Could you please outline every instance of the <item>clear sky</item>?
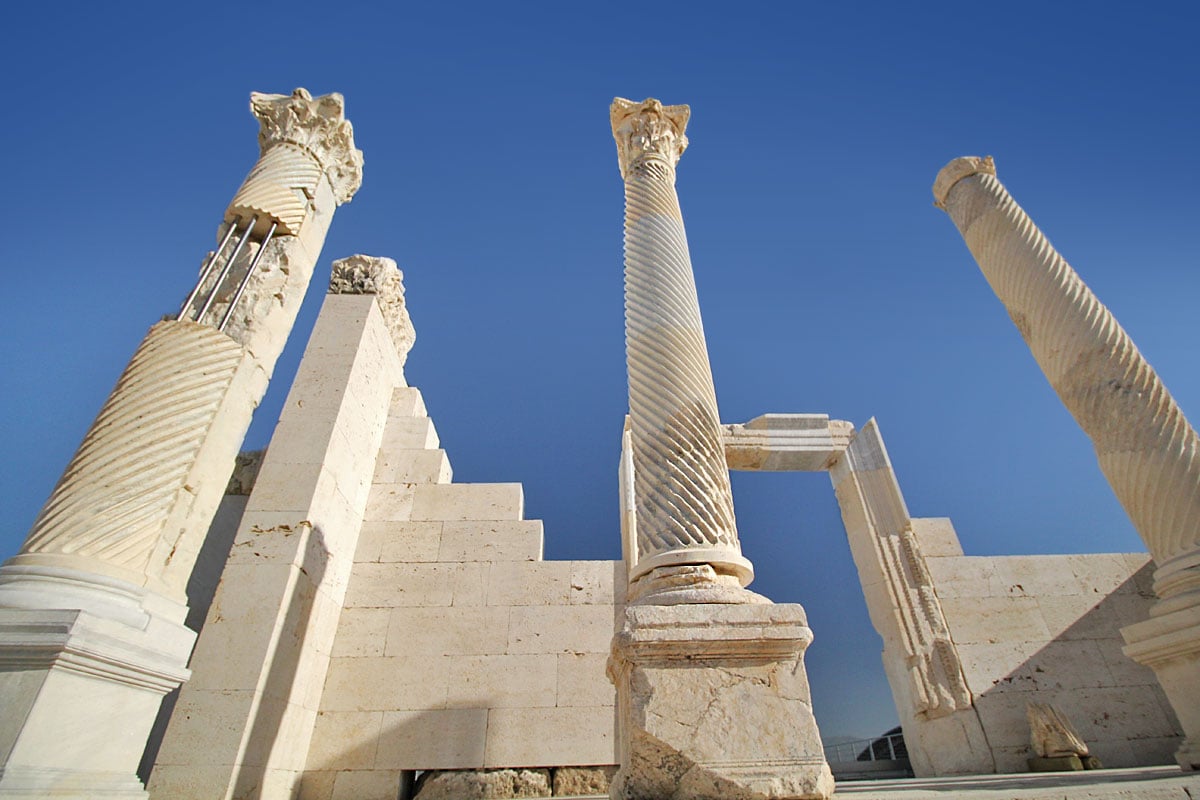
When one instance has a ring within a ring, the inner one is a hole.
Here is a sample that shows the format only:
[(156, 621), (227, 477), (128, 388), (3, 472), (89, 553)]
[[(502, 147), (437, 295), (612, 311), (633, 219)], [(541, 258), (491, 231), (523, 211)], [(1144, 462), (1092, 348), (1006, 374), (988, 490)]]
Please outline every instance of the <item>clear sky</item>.
[[(342, 92), (366, 163), (363, 189), (335, 217), (310, 294), (247, 445), (266, 443), (319, 305), (331, 259), (362, 251), (399, 261), (418, 338), (406, 371), (421, 389), (460, 481), (523, 481), (529, 517), (545, 519), (547, 558), (619, 557), (616, 466), (626, 397), (622, 312), (622, 188), (607, 112), (613, 95), (693, 106), (678, 182), (722, 414), (731, 423), (769, 412), (818, 412), (859, 424), (877, 416), (913, 515), (952, 517), (969, 555), (1144, 550), (1098, 470), (1089, 443), (1057, 400), (945, 214), (930, 205), (934, 174), (956, 155), (995, 155), (999, 177), (1124, 325), (1193, 420), (1200, 419), (1196, 311), (1200, 293), (1197, 4), (942, 3), (434, 4), (290, 3), (233, 5), (157, 3), (14, 4), (0, 27), (6, 187), (0, 197), (4, 373), (0, 404), (0, 557), (13, 553), (145, 330), (187, 294), (228, 202), (258, 154), (248, 92)], [(757, 565), (756, 591), (806, 607), (816, 638), (806, 658), (823, 735), (874, 735), (895, 722), (878, 652), (827, 476), (734, 474), (735, 499), (744, 551)]]

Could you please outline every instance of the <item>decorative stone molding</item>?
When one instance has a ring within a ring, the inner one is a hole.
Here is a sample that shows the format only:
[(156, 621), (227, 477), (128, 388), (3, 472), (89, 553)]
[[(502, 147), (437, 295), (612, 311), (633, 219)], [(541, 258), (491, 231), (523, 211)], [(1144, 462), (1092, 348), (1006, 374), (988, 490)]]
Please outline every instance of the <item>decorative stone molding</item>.
[[(929, 572), (877, 424), (873, 418), (860, 430), (830, 472), (864, 589), (878, 584), (891, 599), (890, 608), (879, 619), (872, 607), (872, 620), (885, 643), (885, 649), (901, 648), (908, 671), (909, 692), (916, 713), (931, 719), (972, 707), (973, 699)], [(869, 553), (868, 563), (858, 563)], [(867, 543), (867, 547), (855, 546), (857, 542)]]
[(357, 254), (333, 262), (329, 290), (329, 294), (374, 294), (402, 364), (415, 342), (415, 331), (406, 307), (402, 273), (393, 259)]
[(659, 100), (648, 98), (640, 103), (619, 97), (613, 100), (610, 110), (610, 116), (622, 177), (627, 175), (630, 168), (640, 161), (652, 159), (664, 162), (673, 169), (688, 144), (685, 129), (690, 117), (690, 108), (686, 105), (663, 106)]
[(853, 424), (840, 420), (831, 420), (825, 414), (764, 414), (743, 424), (728, 424), (723, 426), (724, 446), (729, 469), (744, 471), (827, 471), (845, 450), (854, 435)]
[(1040, 758), (1051, 758), (1067, 756), (1086, 756), (1090, 755), (1088, 746), (1064, 714), (1055, 706), (1046, 703), (1028, 702), (1026, 709), (1031, 735), (1031, 746), (1034, 753)]
[(260, 150), (264, 155), (277, 144), (286, 143), (300, 147), (317, 161), (330, 181), (339, 205), (348, 202), (360, 187), (362, 182), (363, 154), (354, 145), (352, 124), (344, 117), (344, 99), (340, 93), (327, 94), (314, 98), (306, 89), (298, 88), (290, 95), (252, 93), (250, 106), (261, 125), (259, 136)]

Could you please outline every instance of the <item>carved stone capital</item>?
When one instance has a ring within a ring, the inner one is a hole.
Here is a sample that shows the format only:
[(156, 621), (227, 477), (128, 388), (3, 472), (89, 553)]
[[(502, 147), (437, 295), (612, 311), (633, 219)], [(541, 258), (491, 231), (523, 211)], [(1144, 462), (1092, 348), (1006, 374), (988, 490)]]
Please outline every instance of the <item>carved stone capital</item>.
[(996, 174), (993, 158), (990, 156), (982, 157), (967, 156), (954, 159), (939, 171), (932, 189), (935, 199), (934, 206), (944, 209), (947, 196), (951, 188), (961, 180), (975, 174)]
[(415, 342), (415, 331), (406, 308), (402, 273), (393, 259), (357, 254), (333, 262), (329, 290), (329, 294), (374, 294), (402, 364)]
[(659, 100), (649, 98), (639, 103), (619, 97), (614, 99), (610, 109), (611, 124), (618, 151), (618, 156), (622, 177), (626, 176), (633, 165), (642, 160), (653, 159), (664, 161), (673, 168), (688, 145), (685, 129), (690, 117), (690, 107), (686, 105), (663, 106)]
[(260, 122), (259, 145), (263, 155), (278, 144), (289, 143), (306, 151), (318, 162), (329, 180), (339, 205), (349, 201), (362, 184), (363, 154), (354, 145), (352, 124), (344, 118), (344, 99), (340, 93), (332, 93), (314, 98), (306, 89), (298, 88), (290, 95), (251, 93), (250, 109)]

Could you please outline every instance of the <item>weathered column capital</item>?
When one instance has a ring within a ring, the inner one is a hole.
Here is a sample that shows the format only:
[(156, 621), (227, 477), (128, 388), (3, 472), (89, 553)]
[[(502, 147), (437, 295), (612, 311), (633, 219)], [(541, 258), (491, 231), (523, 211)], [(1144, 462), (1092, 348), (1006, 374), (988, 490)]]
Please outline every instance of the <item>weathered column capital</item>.
[(261, 124), (259, 136), (260, 151), (263, 156), (275, 146), (285, 143), (301, 148), (316, 160), (328, 178), (339, 205), (349, 201), (362, 184), (363, 154), (354, 145), (352, 124), (344, 117), (344, 99), (340, 93), (331, 93), (314, 98), (306, 89), (298, 88), (290, 95), (251, 93), (250, 108)]
[(402, 363), (415, 342), (415, 331), (406, 308), (402, 273), (393, 259), (356, 254), (333, 262), (329, 290), (329, 294), (374, 294), (378, 305)]
[(960, 181), (975, 174), (987, 174), (995, 176), (996, 172), (992, 156), (979, 157), (967, 156), (954, 159), (939, 171), (932, 188), (935, 199), (934, 206), (944, 209), (947, 196), (951, 188)]
[(688, 144), (685, 131), (690, 115), (690, 107), (686, 105), (663, 106), (657, 99), (649, 98), (639, 103), (618, 97), (613, 100), (610, 110), (610, 116), (622, 177), (626, 178), (631, 167), (644, 160), (656, 160), (665, 162), (673, 169)]

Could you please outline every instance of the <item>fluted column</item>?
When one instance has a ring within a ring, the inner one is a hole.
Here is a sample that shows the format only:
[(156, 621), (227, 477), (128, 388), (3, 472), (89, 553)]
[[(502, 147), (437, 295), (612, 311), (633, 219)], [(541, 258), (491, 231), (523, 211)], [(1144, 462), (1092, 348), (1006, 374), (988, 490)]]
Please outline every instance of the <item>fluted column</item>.
[(204, 261), (200, 277), (175, 316), (152, 326), (33, 524), (20, 552), (0, 567), (0, 739), (9, 742), (0, 771), (0, 797), (33, 797), (55, 786), (55, 797), (145, 797), (134, 773), (163, 694), (188, 677), (186, 663), (196, 634), (184, 627), (187, 581), (230, 475), (240, 445), (296, 317), (336, 206), (348, 201), (361, 183), (361, 159), (339, 94), (316, 97), (299, 88), (290, 95), (252, 94), (251, 109), (260, 122), (260, 157), (225, 212), (217, 232), (218, 249)]
[(1159, 378), (1116, 320), (1052, 246), (997, 179), (991, 158), (957, 158), (941, 170), (934, 185), (936, 204), (947, 211), (1059, 397), (1093, 443), (1101, 469), (1156, 562), (1155, 590), (1160, 599), (1152, 610), (1150, 622), (1124, 628), (1128, 655), (1154, 668), (1189, 737), (1179, 757), (1186, 767), (1200, 764), (1200, 588), (1200, 439)]
[(637, 103), (619, 98), (612, 103), (611, 118), (625, 190), (625, 307), (627, 360), (637, 526), (637, 551), (631, 577), (641, 595), (658, 594), (670, 587), (705, 587), (712, 589), (704, 599), (669, 592), (658, 601), (745, 602), (745, 593), (735, 591), (752, 580), (752, 564), (741, 555), (715, 394), (686, 236), (675, 186), (675, 166), (687, 143), (685, 129), (690, 112), (686, 105), (666, 106), (652, 99)]

